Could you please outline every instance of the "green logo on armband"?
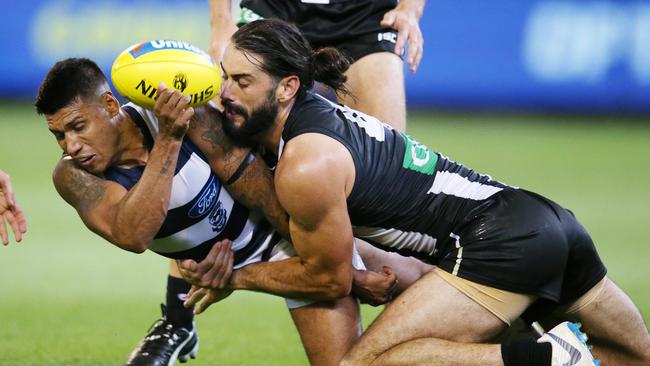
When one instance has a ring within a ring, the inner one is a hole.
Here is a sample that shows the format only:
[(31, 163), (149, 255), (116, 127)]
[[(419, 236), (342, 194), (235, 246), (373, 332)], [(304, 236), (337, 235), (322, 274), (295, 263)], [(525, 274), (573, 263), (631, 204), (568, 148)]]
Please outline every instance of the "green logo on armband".
[(413, 170), (424, 174), (431, 175), (435, 172), (436, 165), (438, 160), (438, 155), (434, 152), (430, 151), (425, 145), (421, 144), (411, 137), (403, 133), (399, 133), (404, 139), (406, 147), (403, 163), (403, 168)]
[(264, 18), (250, 9), (243, 7), (242, 6), (237, 24), (238, 26), (242, 26), (242, 25), (250, 23), (256, 20), (262, 19)]

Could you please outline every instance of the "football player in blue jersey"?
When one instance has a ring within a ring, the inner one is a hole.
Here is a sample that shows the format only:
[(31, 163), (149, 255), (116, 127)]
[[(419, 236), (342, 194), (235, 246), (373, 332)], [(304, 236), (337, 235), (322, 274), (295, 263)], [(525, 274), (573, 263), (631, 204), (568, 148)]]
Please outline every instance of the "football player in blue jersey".
[[(154, 113), (131, 104), (121, 105), (111, 91), (104, 75), (95, 63), (87, 59), (62, 60), (51, 68), (41, 86), (35, 103), (38, 113), (45, 115), (49, 129), (65, 153), (54, 172), (53, 179), (57, 191), (75, 209), (88, 228), (120, 248), (139, 253), (147, 249), (174, 259), (191, 258), (198, 261), (208, 256), (210, 260), (221, 262), (224, 273), (260, 260), (281, 260), (294, 254), (292, 247), (283, 237), (288, 237), (288, 217), (274, 195), (271, 173), (265, 163), (248, 147), (233, 144), (223, 131), (221, 113), (213, 107), (188, 108), (188, 97), (161, 85)], [(305, 300), (287, 300), (311, 363), (325, 365), (336, 364), (359, 334), (359, 312), (357, 300), (350, 296), (321, 304), (314, 301), (324, 299), (316, 294), (297, 291), (292, 298)], [(198, 339), (193, 325), (191, 309), (177, 310), (158, 321), (128, 361), (127, 365), (172, 365), (177, 358), (184, 360), (195, 355)], [(381, 302), (397, 281), (393, 273), (375, 273), (368, 271), (354, 271), (365, 284), (372, 278), (376, 287), (364, 286), (359, 289), (362, 295), (367, 291)], [(168, 299), (167, 307), (182, 307), (182, 299)], [(227, 293), (212, 291), (206, 295), (216, 300), (225, 297)], [(261, 220), (253, 211), (262, 212), (268, 221)], [(170, 284), (182, 282), (179, 278), (170, 278)]]
[(0, 237), (4, 246), (9, 244), (9, 239), (7, 225), (7, 223), (13, 232), (15, 240), (19, 243), (22, 239), (22, 235), (27, 231), (27, 222), (23, 211), (19, 204), (16, 201), (15, 195), (10, 176), (0, 169)]
[[(277, 197), (290, 216), (290, 236), (298, 256), (284, 261), (256, 263), (228, 273), (214, 268), (221, 264), (184, 260), (180, 266), (185, 278), (196, 286), (223, 290), (250, 289), (286, 296), (312, 291), (332, 300), (350, 294), (354, 276), (350, 268), (354, 236), (361, 237), (382, 248), (415, 256), (437, 267), (416, 282), (387, 307), (346, 356), (342, 365), (436, 364), (441, 365), (548, 366), (597, 366), (578, 325), (567, 320), (580, 321), (594, 342), (593, 354), (609, 365), (650, 365), (650, 334), (638, 309), (622, 290), (611, 281), (588, 233), (570, 211), (535, 193), (495, 181), (443, 156), (373, 117), (322, 98), (310, 90), (315, 80), (345, 93), (345, 61), (335, 49), (321, 49), (314, 52), (296, 27), (280, 20), (267, 19), (245, 24), (233, 35), (221, 62), (224, 79), (221, 94), (227, 132), (241, 141), (256, 141), (279, 157), (274, 178)], [(521, 315), (532, 320), (551, 314), (565, 320), (537, 339), (517, 339), (498, 344), (490, 343)], [(191, 294), (188, 304), (201, 300)], [(212, 247), (217, 253), (229, 248)], [(215, 288), (214, 281), (226, 285)]]

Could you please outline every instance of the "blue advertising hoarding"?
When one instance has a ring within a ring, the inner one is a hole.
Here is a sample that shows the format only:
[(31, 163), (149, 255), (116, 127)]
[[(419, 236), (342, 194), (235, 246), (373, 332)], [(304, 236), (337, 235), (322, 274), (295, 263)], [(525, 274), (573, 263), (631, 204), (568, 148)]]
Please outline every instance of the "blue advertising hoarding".
[[(601, 1), (579, 0), (570, 1), (480, 0), (437, 0), (428, 2), (421, 23), (425, 40), (423, 61), (416, 75), (407, 75), (407, 98), (410, 106), (495, 107), (613, 112), (650, 112), (650, 1)], [(167, 1), (143, 0), (125, 1), (25, 0), (11, 3), (0, 16), (0, 38), (3, 48), (0, 64), (0, 97), (33, 97), (48, 68), (59, 59), (74, 56), (94, 58), (108, 73), (113, 59), (129, 45), (149, 39), (170, 38), (184, 40), (207, 48), (210, 31), (206, 0)]]

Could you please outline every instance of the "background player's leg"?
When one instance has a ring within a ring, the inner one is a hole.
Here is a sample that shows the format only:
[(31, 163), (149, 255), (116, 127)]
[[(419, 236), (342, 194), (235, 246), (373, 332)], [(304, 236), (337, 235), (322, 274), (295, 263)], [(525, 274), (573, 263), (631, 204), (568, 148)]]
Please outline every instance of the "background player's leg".
[(194, 324), (193, 310), (184, 307), (183, 302), (192, 285), (182, 279), (176, 261), (170, 259), (169, 274), (167, 281), (166, 304), (162, 317), (155, 323), (133, 351), (125, 365), (163, 365), (174, 364), (177, 358), (182, 361), (196, 357), (198, 350), (198, 336)]
[(386, 52), (379, 52), (364, 56), (351, 65), (346, 73), (348, 86), (354, 97), (339, 95), (338, 98), (341, 103), (375, 117), (401, 131), (406, 130), (406, 115), (403, 64), (402, 60), (394, 53)]
[(290, 313), (300, 335), (304, 347), (311, 365), (317, 366), (328, 365), (338, 365), (344, 355), (361, 334), (361, 327), (359, 307), (357, 300), (349, 296), (334, 302), (322, 303), (291, 309)]
[(432, 272), (425, 275), (391, 303), (370, 327), (359, 341), (346, 356), (344, 365), (393, 364), (411, 365), (415, 364), (492, 365), (503, 365), (499, 344), (476, 344), (492, 339), (506, 327), (505, 323), (441, 278), (438, 274)]
[(181, 275), (176, 260), (170, 260), (169, 265), (169, 274), (166, 299), (167, 318), (176, 325), (192, 329), (193, 327), (193, 308), (186, 308), (183, 304), (187, 294), (191, 288), (191, 285), (184, 280)]
[(606, 277), (604, 287), (598, 296), (590, 303), (571, 316), (583, 324), (583, 329), (589, 337), (589, 343), (594, 346), (592, 353), (601, 360), (603, 365), (650, 365), (650, 335), (643, 319), (637, 308), (631, 300), (619, 287)]

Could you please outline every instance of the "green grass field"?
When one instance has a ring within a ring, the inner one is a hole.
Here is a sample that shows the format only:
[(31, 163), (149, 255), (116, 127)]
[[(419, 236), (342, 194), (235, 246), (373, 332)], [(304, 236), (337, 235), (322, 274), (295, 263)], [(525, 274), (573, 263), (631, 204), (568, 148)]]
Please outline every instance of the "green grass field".
[[(18, 199), (28, 214), (29, 230), (24, 242), (0, 249), (0, 365), (121, 365), (148, 327), (158, 316), (158, 304), (163, 300), (167, 261), (151, 253), (137, 255), (121, 251), (87, 231), (71, 208), (58, 197), (52, 186), (50, 175), (60, 153), (44, 122), (28, 104), (2, 102), (0, 106), (0, 167), (12, 175)], [(609, 275), (630, 294), (646, 318), (650, 317), (650, 242), (648, 235), (650, 220), (650, 123), (642, 118), (602, 117), (551, 117), (500, 115), (413, 113), (410, 118), (409, 132), (433, 149), (504, 182), (537, 191), (572, 209), (592, 234), (609, 269)], [(306, 360), (283, 300), (267, 295), (241, 292), (214, 307), (197, 319), (201, 340), (200, 357), (189, 365), (304, 365)], [(377, 309), (363, 308), (366, 324), (377, 314)]]

